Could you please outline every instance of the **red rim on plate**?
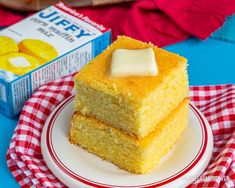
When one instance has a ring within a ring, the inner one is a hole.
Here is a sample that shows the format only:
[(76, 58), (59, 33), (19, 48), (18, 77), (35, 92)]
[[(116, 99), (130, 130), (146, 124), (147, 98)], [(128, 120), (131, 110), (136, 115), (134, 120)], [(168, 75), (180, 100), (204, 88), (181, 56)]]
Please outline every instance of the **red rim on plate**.
[[(137, 187), (135, 186), (129, 186), (111, 185), (95, 182), (89, 179), (83, 177), (67, 168), (59, 158), (56, 153), (52, 142), (52, 130), (55, 124), (55, 122), (57, 118), (60, 113), (67, 105), (69, 103), (73, 100), (75, 96), (73, 95), (67, 99), (62, 102), (58, 109), (54, 112), (53, 111), (52, 117), (48, 123), (48, 127), (46, 131), (46, 145), (50, 155), (54, 163), (66, 174), (70, 177), (77, 181), (87, 185), (99, 188), (123, 187), (131, 188), (132, 187)], [(191, 104), (190, 103), (190, 108), (195, 114), (200, 124), (202, 133), (202, 139), (200, 148), (197, 154), (187, 166), (180, 171), (171, 176), (160, 181), (155, 182), (148, 184), (142, 185), (138, 185), (138, 187), (143, 188), (147, 188), (160, 186), (165, 185), (181, 177), (194, 168), (197, 164), (202, 158), (204, 154), (207, 147), (208, 139), (208, 134), (205, 121), (201, 115), (198, 109), (196, 108)]]

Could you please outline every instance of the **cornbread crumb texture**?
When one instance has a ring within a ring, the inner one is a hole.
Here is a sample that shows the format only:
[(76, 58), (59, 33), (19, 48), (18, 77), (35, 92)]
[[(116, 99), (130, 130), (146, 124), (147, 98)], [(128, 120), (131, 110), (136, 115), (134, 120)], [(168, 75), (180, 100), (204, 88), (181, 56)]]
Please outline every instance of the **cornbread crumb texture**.
[[(98, 56), (90, 63), (83, 68), (75, 77), (75, 86), (78, 93), (76, 96), (74, 108), (79, 111), (84, 115), (93, 116), (107, 124), (117, 127), (130, 134), (140, 138), (144, 137), (150, 132), (154, 130), (155, 126), (175, 109), (184, 98), (188, 96), (188, 83), (186, 59), (177, 55), (156, 47), (151, 44), (144, 43), (124, 36), (117, 39), (108, 49)], [(158, 76), (141, 77), (135, 76), (112, 78), (109, 72), (112, 52), (118, 48), (134, 49), (153, 48), (158, 65), (159, 72)]]
[(107, 125), (96, 119), (91, 117), (86, 117), (77, 112), (72, 117), (70, 133), (70, 139), (71, 143), (76, 144), (104, 159), (112, 162), (121, 168), (134, 173), (146, 173), (155, 168), (161, 158), (171, 149), (182, 133), (188, 124), (188, 99), (184, 99), (176, 109), (156, 127), (154, 131), (144, 138), (138, 139), (122, 132), (118, 129), (111, 126)]
[(9, 37), (5, 36), (0, 36), (0, 56), (3, 55), (14, 52), (18, 52), (18, 48), (17, 44), (14, 40)]
[(40, 61), (41, 63), (42, 64), (50, 61), (58, 57), (58, 53), (54, 47), (50, 44), (44, 41), (36, 39), (27, 39), (23, 40), (18, 44), (19, 48), (20, 51), (24, 53), (28, 54), (34, 57)]

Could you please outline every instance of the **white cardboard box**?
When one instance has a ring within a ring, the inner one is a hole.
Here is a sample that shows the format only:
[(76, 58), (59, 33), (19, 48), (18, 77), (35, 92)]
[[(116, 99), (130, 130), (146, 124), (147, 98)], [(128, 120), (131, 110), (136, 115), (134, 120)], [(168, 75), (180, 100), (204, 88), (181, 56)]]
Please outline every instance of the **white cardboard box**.
[(19, 114), (23, 106), (26, 101), (38, 87), (63, 76), (73, 73), (77, 71), (104, 50), (110, 43), (111, 33), (110, 29), (105, 28), (104, 26), (91, 20), (86, 16), (68, 7), (62, 3), (57, 3), (57, 4), (39, 12), (5, 29), (0, 31), (0, 36), (8, 36), (15, 40), (17, 43), (26, 38), (40, 39), (49, 43), (56, 49), (59, 55), (56, 59), (44, 64), (36, 69), (29, 72), (22, 76), (20, 76), (2, 69), (0, 69), (0, 112), (10, 117), (14, 117), (15, 115)]

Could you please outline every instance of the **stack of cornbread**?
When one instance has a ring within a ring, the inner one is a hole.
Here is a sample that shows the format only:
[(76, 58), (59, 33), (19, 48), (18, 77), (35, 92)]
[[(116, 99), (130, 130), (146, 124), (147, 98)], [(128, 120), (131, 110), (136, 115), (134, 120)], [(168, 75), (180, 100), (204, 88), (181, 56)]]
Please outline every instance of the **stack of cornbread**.
[[(121, 36), (106, 50), (83, 68), (75, 77), (75, 86), (77, 90), (77, 94), (75, 100), (75, 111), (71, 119), (70, 139), (71, 143), (76, 144), (96, 155), (115, 164), (119, 167), (133, 173), (146, 173), (155, 168), (160, 159), (171, 149), (182, 133), (187, 126), (188, 122), (188, 89), (187, 66), (186, 59), (175, 54), (171, 53), (147, 43), (144, 43), (125, 36)], [(118, 49), (131, 49), (135, 50), (153, 48), (158, 70), (158, 76), (123, 76), (117, 77), (111, 75), (110, 70), (113, 52)]]

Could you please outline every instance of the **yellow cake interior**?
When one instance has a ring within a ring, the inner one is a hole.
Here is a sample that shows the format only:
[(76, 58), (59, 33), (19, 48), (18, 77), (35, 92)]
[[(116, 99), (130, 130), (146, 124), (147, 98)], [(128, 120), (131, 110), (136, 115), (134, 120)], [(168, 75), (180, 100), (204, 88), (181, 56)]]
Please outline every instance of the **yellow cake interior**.
[(76, 144), (97, 155), (98, 156), (115, 164), (119, 167), (133, 173), (143, 174), (148, 172), (156, 167), (160, 160), (173, 146), (187, 126), (188, 122), (188, 99), (185, 98), (170, 115), (158, 124), (153, 132), (144, 138), (139, 139), (127, 134), (116, 128), (105, 124), (102, 122), (92, 117), (88, 117), (84, 116), (78, 112), (75, 112), (72, 118), (71, 123), (70, 136), (69, 136), (71, 143)]
[[(78, 94), (75, 101), (74, 109), (87, 116), (92, 116), (107, 124), (121, 129), (131, 135), (141, 138), (146, 136), (164, 119), (175, 109), (184, 98), (188, 96), (188, 87), (187, 66), (186, 59), (180, 56), (154, 46), (151, 44), (138, 41), (128, 37), (122, 36), (117, 39), (111, 46), (82, 69), (75, 77), (75, 84)], [(131, 49), (138, 49), (149, 48), (149, 47), (153, 48), (159, 71), (159, 76), (141, 76), (115, 77), (111, 77), (109, 73), (111, 57), (113, 51), (120, 48)]]

